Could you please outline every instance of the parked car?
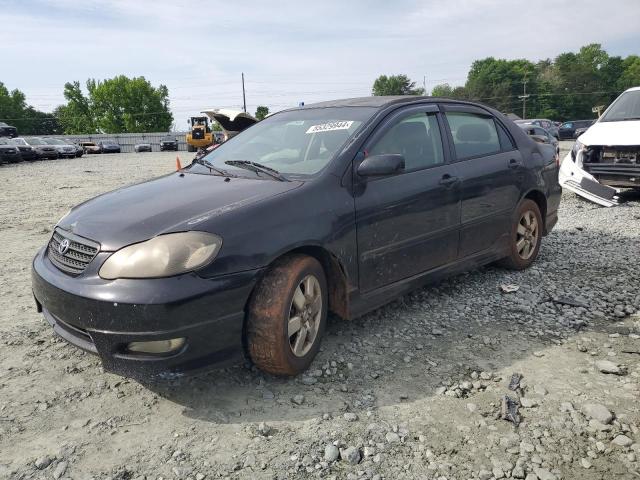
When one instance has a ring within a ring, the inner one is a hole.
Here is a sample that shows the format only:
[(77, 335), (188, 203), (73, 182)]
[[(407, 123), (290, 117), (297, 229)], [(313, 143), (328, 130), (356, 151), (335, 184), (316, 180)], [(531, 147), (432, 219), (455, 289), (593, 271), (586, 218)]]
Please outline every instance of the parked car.
[(170, 136), (164, 136), (160, 141), (160, 151), (171, 150), (178, 151), (179, 147), (179, 144), (177, 138)]
[(58, 151), (55, 146), (51, 145), (44, 141), (44, 139), (37, 137), (26, 137), (25, 141), (31, 146), (38, 156), (39, 159), (58, 159), (59, 155)]
[(559, 164), (560, 152), (559, 142), (555, 136), (545, 129), (541, 127), (534, 124), (522, 123), (518, 123), (519, 127), (536, 142), (548, 145), (553, 148), (557, 160)]
[(94, 142), (84, 141), (86, 142), (79, 142), (79, 145), (83, 148), (83, 152), (86, 154), (97, 154), (101, 153), (101, 150), (99, 146)]
[(559, 134), (558, 130), (559, 130), (558, 126), (553, 121), (546, 119), (524, 119), (515, 122), (518, 124), (528, 124), (535, 125), (541, 127), (557, 139), (559, 139)]
[(48, 144), (54, 146), (58, 152), (58, 157), (75, 158), (76, 156), (76, 147), (68, 142), (59, 139), (53, 138), (44, 138), (43, 140)]
[(560, 140), (571, 139), (576, 138), (576, 129), (581, 128), (587, 128), (591, 126), (596, 120), (577, 120), (565, 122), (559, 127), (558, 131)]
[(149, 143), (139, 143), (134, 146), (134, 150), (136, 153), (145, 152), (152, 152), (152, 145)]
[(17, 136), (17, 131), (16, 127), (11, 126), (3, 122), (0, 122), (0, 137), (10, 137), (12, 138)]
[(84, 152), (84, 148), (77, 143), (76, 141), (68, 140), (64, 140), (65, 142), (74, 147), (75, 151), (75, 156), (78, 158), (83, 156)]
[(11, 137), (0, 137), (0, 163), (15, 163), (23, 160), (22, 159), (19, 149), (12, 141)]
[(110, 140), (107, 140), (103, 141), (99, 141), (97, 145), (100, 149), (101, 154), (102, 153), (121, 153), (121, 148), (119, 144), (114, 141)]
[(272, 374), (295, 375), (307, 368), (317, 353), (329, 311), (347, 319), (359, 316), (431, 281), (491, 262), (521, 271), (535, 262), (544, 235), (556, 224), (561, 193), (553, 151), (531, 140), (522, 130), (497, 111), (473, 102), (408, 96), (394, 97), (377, 96), (319, 103), (277, 113), (248, 128), (201, 159), (172, 174), (107, 193), (78, 205), (57, 223), (48, 244), (38, 252), (33, 262), (32, 285), (37, 307), (59, 336), (87, 351), (99, 355), (105, 369), (129, 376), (171, 376), (238, 358), (246, 351), (256, 366)]
[(560, 172), (560, 182), (563, 187), (587, 199), (604, 206), (612, 206), (618, 204), (618, 195), (621, 189), (626, 188), (640, 189), (640, 86), (625, 91), (613, 102), (594, 124), (576, 140), (572, 150), (563, 160)]
[(18, 147), (22, 160), (26, 160), (30, 161), (39, 159), (38, 155), (34, 148), (27, 143), (24, 138), (17, 137), (11, 139), (12, 143), (17, 147)]

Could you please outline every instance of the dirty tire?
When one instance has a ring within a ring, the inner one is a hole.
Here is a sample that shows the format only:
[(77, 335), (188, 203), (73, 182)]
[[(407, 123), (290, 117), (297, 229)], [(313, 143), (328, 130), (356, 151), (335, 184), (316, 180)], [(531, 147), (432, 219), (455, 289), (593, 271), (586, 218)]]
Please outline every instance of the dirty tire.
[[(533, 200), (525, 199), (520, 204), (516, 210), (512, 223), (510, 245), (510, 255), (497, 262), (499, 266), (509, 269), (516, 270), (522, 270), (527, 268), (534, 262), (538, 255), (541, 243), (544, 226), (539, 207)], [(531, 252), (524, 258), (520, 252), (518, 247), (519, 231), (523, 217), (528, 214), (534, 215), (537, 226), (536, 242)]]
[[(248, 353), (252, 361), (262, 370), (275, 375), (296, 375), (308, 368), (318, 351), (325, 328), (328, 307), (326, 278), (322, 267), (316, 259), (302, 254), (292, 254), (276, 261), (260, 281), (250, 301), (246, 323), (246, 340)], [(312, 277), (316, 279), (314, 289), (320, 288), (321, 308), (315, 335), (312, 342), (308, 342), (308, 347), (300, 357), (293, 353), (294, 346), (290, 343), (289, 330), (290, 317), (295, 308), (294, 295), (303, 281)]]

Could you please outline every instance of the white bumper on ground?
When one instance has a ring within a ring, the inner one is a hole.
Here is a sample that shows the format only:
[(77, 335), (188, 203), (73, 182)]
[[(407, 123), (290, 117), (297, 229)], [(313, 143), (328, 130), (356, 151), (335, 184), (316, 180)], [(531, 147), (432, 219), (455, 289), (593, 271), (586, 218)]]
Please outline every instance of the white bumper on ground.
[(587, 199), (603, 206), (610, 207), (618, 204), (617, 199), (618, 190), (614, 188), (601, 184), (590, 174), (582, 169), (582, 151), (577, 151), (575, 161), (570, 151), (562, 161), (559, 173), (559, 182), (562, 187), (575, 193)]

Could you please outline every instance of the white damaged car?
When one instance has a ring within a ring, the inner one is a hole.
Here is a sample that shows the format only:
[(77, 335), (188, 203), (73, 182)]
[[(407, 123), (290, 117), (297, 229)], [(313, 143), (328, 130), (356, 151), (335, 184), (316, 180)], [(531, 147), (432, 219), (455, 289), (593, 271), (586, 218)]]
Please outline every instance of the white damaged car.
[(631, 188), (640, 189), (640, 87), (634, 87), (623, 92), (588, 130), (578, 138), (572, 150), (563, 160), (559, 174), (559, 180), (562, 187), (603, 206), (612, 206), (618, 203), (618, 194), (622, 188)]

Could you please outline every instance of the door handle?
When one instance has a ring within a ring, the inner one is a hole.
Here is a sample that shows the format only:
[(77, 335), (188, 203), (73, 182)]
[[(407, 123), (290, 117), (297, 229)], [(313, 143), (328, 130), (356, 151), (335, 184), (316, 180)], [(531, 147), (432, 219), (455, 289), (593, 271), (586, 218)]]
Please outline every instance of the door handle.
[(523, 164), (522, 163), (520, 160), (513, 158), (509, 160), (508, 164), (509, 168), (510, 168), (514, 169), (519, 167)]
[(459, 178), (455, 176), (452, 176), (448, 174), (444, 174), (446, 175), (443, 175), (439, 182), (439, 184), (445, 186), (445, 187), (449, 187), (459, 182)]

